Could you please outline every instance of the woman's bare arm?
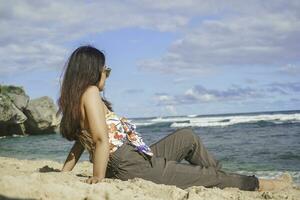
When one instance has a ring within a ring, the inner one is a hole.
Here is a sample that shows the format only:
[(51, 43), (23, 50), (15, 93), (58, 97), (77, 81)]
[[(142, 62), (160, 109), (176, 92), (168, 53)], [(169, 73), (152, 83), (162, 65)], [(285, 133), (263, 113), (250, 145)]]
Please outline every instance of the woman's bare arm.
[(109, 155), (109, 144), (108, 131), (105, 116), (105, 111), (103, 105), (102, 99), (100, 97), (99, 93), (99, 89), (95, 86), (91, 86), (86, 91), (83, 98), (84, 102), (84, 106), (89, 125), (90, 130), (95, 147), (93, 162), (93, 177), (99, 180), (103, 179), (105, 177), (106, 171)]
[(82, 154), (84, 150), (84, 148), (80, 143), (79, 141), (76, 141), (70, 151), (65, 162), (61, 171), (63, 172), (67, 171), (71, 171), (74, 167)]

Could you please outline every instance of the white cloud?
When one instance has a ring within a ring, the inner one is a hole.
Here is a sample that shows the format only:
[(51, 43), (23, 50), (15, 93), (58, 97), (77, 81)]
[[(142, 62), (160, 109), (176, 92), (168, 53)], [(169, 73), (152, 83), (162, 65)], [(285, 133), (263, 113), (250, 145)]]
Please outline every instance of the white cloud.
[(300, 65), (294, 64), (288, 64), (281, 66), (278, 68), (278, 70), (279, 73), (284, 73), (289, 75), (298, 76), (299, 76), (300, 72)]
[(258, 89), (254, 89), (249, 87), (241, 87), (234, 85), (233, 85), (229, 88), (225, 90), (208, 89), (200, 85), (195, 85), (195, 86), (185, 91), (183, 95), (177, 95), (176, 99), (178, 100), (177, 103), (203, 103), (219, 101), (235, 101), (251, 99), (261, 97), (265, 97), (262, 92)]
[(173, 96), (169, 95), (165, 93), (158, 93), (154, 95), (153, 98), (154, 102), (158, 105), (171, 105), (176, 103), (176, 102)]
[(157, 95), (157, 100), (162, 101), (170, 101), (171, 99), (171, 97), (167, 95), (159, 95), (158, 97)]
[(215, 94), (210, 94), (208, 91), (204, 92), (198, 92), (195, 88), (191, 88), (189, 89), (184, 93), (184, 97), (189, 99), (193, 99), (196, 100), (200, 102), (208, 102), (216, 100), (217, 98)]
[(30, 70), (49, 68), (57, 69), (62, 67), (63, 63), (66, 59), (68, 49), (66, 44), (73, 42), (88, 34), (92, 34), (129, 27), (137, 27), (162, 31), (174, 31), (183, 26), (188, 22), (188, 18), (179, 14), (172, 14), (162, 11), (150, 12), (146, 5), (136, 5), (130, 1), (69, 1), (2, 1), (0, 5), (0, 58), (1, 62), (0, 67), (0, 74), (15, 73)]
[(180, 84), (189, 80), (188, 79), (187, 77), (178, 77), (180, 78), (175, 78), (173, 81), (174, 84)]
[(167, 105), (165, 108), (165, 109), (167, 112), (168, 113), (172, 115), (177, 115), (178, 114), (176, 109), (175, 106), (171, 105)]
[(63, 66), (63, 61), (65, 54), (66, 56), (66, 51), (62, 47), (45, 42), (42, 44), (35, 42), (31, 42), (31, 44), (25, 44), (24, 46), (21, 44), (9, 44), (5, 46), (0, 47), (1, 62), (0, 67), (0, 75), (7, 74), (18, 73), (39, 69), (46, 69), (44, 68), (53, 69), (57, 69)]
[(228, 14), (224, 13), (223, 16), (210, 19), (200, 19), (193, 26), (193, 28), (184, 30), (184, 36), (173, 43), (165, 54), (160, 59), (139, 61), (139, 66), (143, 69), (158, 69), (162, 72), (172, 72), (176, 73), (184, 70), (190, 73), (206, 73), (212, 70), (229, 66), (245, 67), (262, 66), (274, 69), (285, 64), (299, 62), (300, 53), (300, 47), (299, 43), (300, 37), (300, 15), (298, 11), (300, 10), (300, 4), (296, 1), (251, 1), (234, 7), (218, 6), (222, 9), (218, 12), (221, 14), (228, 9)]
[(194, 104), (207, 103), (205, 104), (214, 103), (219, 103), (221, 102), (226, 104), (230, 103), (239, 104), (243, 104), (254, 100), (260, 102), (266, 100), (271, 100), (271, 101), (282, 98), (292, 98), (297, 99), (299, 95), (300, 91), (300, 82), (274, 82), (266, 84), (253, 86), (252, 82), (250, 86), (246, 86), (232, 85), (228, 88), (224, 89), (209, 89), (200, 85), (195, 85), (184, 92), (179, 94), (158, 93), (154, 95), (154, 100), (157, 106), (170, 106), (181, 105)]
[(181, 0), (152, 1), (148, 0), (104, 1), (73, 1), (69, 0), (63, 1), (15, 1), (2, 1), (0, 5), (0, 74), (13, 73), (37, 69), (56, 69), (61, 68), (66, 58), (69, 46), (73, 42), (89, 34), (95, 34), (111, 30), (116, 30), (129, 27), (136, 27), (160, 31), (179, 31), (183, 36), (171, 45), (167, 53), (158, 60), (144, 60), (139, 62), (139, 66), (144, 69), (156, 68), (165, 73), (177, 73), (183, 69), (190, 73), (204, 73), (211, 72), (216, 67), (228, 65), (274, 65), (292, 63), (299, 58), (299, 17), (300, 2), (295, 0), (286, 1), (282, 0), (274, 1), (251, 1), (247, 2), (231, 0), (227, 1)]

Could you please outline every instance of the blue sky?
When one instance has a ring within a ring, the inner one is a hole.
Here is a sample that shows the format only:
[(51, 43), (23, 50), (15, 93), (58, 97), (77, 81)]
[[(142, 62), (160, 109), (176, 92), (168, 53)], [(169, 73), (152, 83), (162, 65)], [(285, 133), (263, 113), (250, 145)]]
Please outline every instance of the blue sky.
[(23, 86), (28, 95), (33, 99), (42, 96), (51, 96), (55, 102), (59, 95), (59, 79), (63, 66), (71, 52), (80, 45), (90, 44), (104, 51), (107, 58), (107, 63), (113, 70), (106, 84), (105, 95), (113, 104), (114, 109), (118, 114), (130, 117), (143, 117), (177, 115), (229, 113), (300, 109), (300, 12), (300, 2), (295, 0), (283, 0), (249, 1), (245, 2), (233, 0), (224, 1), (178, 0), (153, 1), (145, 0), (127, 0), (123, 1), (0, 1), (0, 83)]

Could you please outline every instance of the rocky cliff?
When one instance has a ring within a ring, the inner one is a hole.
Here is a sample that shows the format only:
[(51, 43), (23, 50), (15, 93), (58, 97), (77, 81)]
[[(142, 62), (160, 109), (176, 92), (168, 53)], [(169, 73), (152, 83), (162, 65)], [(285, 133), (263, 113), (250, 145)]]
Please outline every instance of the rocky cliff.
[(56, 117), (57, 108), (53, 100), (49, 97), (45, 96), (31, 100), (22, 87), (15, 86), (11, 85), (0, 85), (0, 136), (4, 136), (16, 134), (18, 135), (33, 134), (56, 133), (58, 132), (59, 128), (60, 119)]

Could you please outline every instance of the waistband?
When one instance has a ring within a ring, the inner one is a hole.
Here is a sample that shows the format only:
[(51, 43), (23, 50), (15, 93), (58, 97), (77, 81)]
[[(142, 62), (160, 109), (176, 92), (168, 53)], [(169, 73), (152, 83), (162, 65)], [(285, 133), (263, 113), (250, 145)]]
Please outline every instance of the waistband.
[[(119, 164), (121, 161), (123, 151), (129, 148), (135, 148), (135, 146), (134, 146), (127, 141), (125, 141), (116, 151), (112, 152), (109, 158), (108, 164), (107, 166), (107, 170), (111, 173), (116, 174), (118, 172), (118, 168)], [(151, 157), (151, 156), (148, 155), (144, 153), (140, 152), (136, 150), (136, 153), (138, 153), (142, 156), (143, 156), (146, 161), (147, 159), (153, 168)]]
[(107, 166), (107, 172), (109, 175), (110, 176), (114, 176), (118, 171), (118, 167), (121, 160), (122, 149), (126, 148), (126, 145), (130, 145), (129, 144), (128, 142), (124, 142), (120, 147), (109, 155), (109, 158)]

